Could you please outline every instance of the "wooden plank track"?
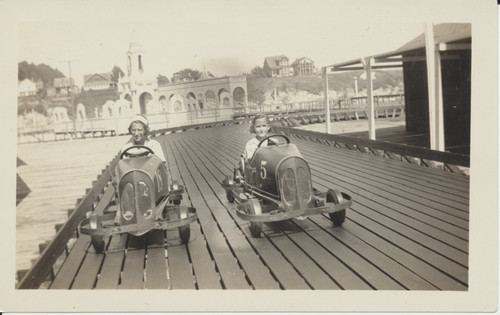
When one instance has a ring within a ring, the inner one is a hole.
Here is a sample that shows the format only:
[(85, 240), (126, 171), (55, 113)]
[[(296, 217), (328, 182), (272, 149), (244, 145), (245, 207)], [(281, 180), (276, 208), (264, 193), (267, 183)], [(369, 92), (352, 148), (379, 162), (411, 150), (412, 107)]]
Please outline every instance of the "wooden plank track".
[(249, 224), (236, 215), (234, 205), (227, 202), (225, 192), (219, 182), (227, 175), (231, 175), (247, 140), (252, 137), (248, 130), (249, 124), (243, 124), (168, 134), (157, 138), (163, 147), (171, 176), (185, 186), (182, 204), (197, 208), (198, 220), (191, 224), (191, 238), (188, 244), (181, 244), (177, 230), (152, 231), (140, 237), (128, 235), (115, 235), (106, 240), (106, 251), (102, 254), (94, 254), (88, 236), (80, 235), (52, 283), (50, 289), (232, 289), (259, 290), (263, 289), (352, 290), (453, 290), (464, 291), (468, 289), (469, 215), (469, 178), (464, 175), (420, 166), (336, 147), (328, 143), (292, 138), (311, 167), (314, 187), (322, 191), (332, 187), (353, 196), (353, 206), (347, 210), (346, 222), (340, 227), (334, 227), (328, 216), (324, 215), (264, 224), (262, 238), (253, 238), (248, 230)]

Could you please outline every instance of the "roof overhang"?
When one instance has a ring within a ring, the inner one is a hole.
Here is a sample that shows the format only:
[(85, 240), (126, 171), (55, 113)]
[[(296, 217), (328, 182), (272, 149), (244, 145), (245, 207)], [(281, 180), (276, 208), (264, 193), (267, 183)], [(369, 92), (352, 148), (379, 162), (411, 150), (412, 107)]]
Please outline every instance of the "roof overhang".
[[(365, 70), (365, 65), (367, 58), (371, 58), (371, 69), (376, 69), (397, 68), (402, 67), (403, 62), (426, 61), (425, 52), (425, 36), (422, 34), (396, 50), (376, 55), (369, 56), (351, 60), (326, 66), (327, 72)], [(435, 49), (441, 52), (448, 52), (441, 56), (441, 60), (460, 59), (460, 56), (452, 53), (453, 51), (464, 50), (471, 50), (471, 31), (470, 24), (440, 24), (434, 26), (435, 32), (434, 40), (435, 44)]]

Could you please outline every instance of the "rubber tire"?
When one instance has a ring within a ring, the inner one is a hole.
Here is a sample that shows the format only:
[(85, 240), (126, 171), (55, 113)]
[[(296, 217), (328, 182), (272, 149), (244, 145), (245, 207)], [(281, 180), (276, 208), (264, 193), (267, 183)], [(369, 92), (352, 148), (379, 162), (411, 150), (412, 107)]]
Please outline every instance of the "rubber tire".
[[(334, 225), (335, 226), (341, 226), (345, 220), (346, 214), (346, 209), (337, 212), (329, 213), (330, 218)], [(339, 191), (330, 189), (327, 191), (326, 200), (328, 202), (334, 202), (336, 205), (341, 203), (343, 200), (342, 194)]]
[(178, 227), (179, 234), (181, 241), (182, 244), (186, 244), (189, 242), (190, 238), (190, 226), (188, 225), (184, 225), (186, 226), (182, 226)]
[[(224, 180), (224, 184), (229, 186), (234, 185), (234, 178), (231, 177), (226, 175)], [(231, 191), (226, 191), (226, 197), (228, 202), (230, 203), (234, 203), (235, 199)], [(236, 170), (237, 170), (235, 167), (234, 173), (236, 174)]]
[(98, 254), (100, 254), (104, 252), (105, 245), (104, 240), (102, 236), (95, 235), (91, 235), (91, 243), (94, 248), (95, 252)]
[[(91, 243), (96, 253), (99, 254), (103, 253), (104, 251), (105, 246), (103, 236), (99, 235), (90, 235), (91, 239)], [(91, 214), (89, 218), (89, 227), (92, 229), (97, 229), (101, 222), (98, 215), (96, 214)]]
[[(259, 202), (255, 199), (252, 199), (248, 201), (248, 214), (257, 215), (258, 215), (262, 214), (262, 210)], [(251, 235), (255, 238), (260, 238), (262, 230), (262, 222), (252, 222), (250, 221), (249, 229), (251, 233)]]
[(227, 201), (230, 203), (234, 203), (235, 199), (233, 195), (232, 191), (227, 191), (226, 193)]
[[(234, 185), (235, 181), (234, 183), (234, 178), (226, 175), (225, 182), (225, 184), (230, 185)], [(236, 173), (236, 168), (234, 172)]]
[[(179, 226), (178, 228), (179, 234), (181, 241), (182, 244), (186, 244), (189, 242), (190, 238), (190, 226), (188, 223), (187, 225)], [(188, 215), (187, 211), (182, 211), (182, 208), (179, 208), (179, 218), (184, 219), (188, 217)]]

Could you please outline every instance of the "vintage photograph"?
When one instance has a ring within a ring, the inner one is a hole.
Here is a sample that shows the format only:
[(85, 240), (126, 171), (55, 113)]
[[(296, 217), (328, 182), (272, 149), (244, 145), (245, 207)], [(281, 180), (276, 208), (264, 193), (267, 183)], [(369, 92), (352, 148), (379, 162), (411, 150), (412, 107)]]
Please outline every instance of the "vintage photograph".
[[(12, 33), (2, 30), (12, 48), (8, 59), (9, 102), (6, 116), (12, 125), (9, 168), (16, 183), (10, 187), (7, 225), (13, 240), (4, 251), (13, 260), (3, 271), (12, 300), (1, 299), (0, 309), (24, 311), (133, 311), (214, 311), (493, 311), (497, 306), (497, 128), (497, 40), (496, 19), (496, 2), (468, 1), (417, 4), (387, 1), (387, 6), (341, 1), (160, 1), (54, 2), (0, 2), (11, 14)], [(13, 302), (27, 295), (42, 300), (42, 307), (32, 302)], [(77, 292), (81, 301), (56, 298)], [(101, 296), (95, 305), (87, 301), (95, 294)], [(47, 301), (58, 299), (58, 307)]]

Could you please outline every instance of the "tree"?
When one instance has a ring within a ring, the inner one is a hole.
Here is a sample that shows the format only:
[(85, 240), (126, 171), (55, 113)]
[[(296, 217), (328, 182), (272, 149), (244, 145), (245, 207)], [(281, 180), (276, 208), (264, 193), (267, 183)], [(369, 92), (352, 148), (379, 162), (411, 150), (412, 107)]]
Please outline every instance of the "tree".
[(192, 78), (193, 80), (197, 80), (199, 79), (201, 74), (200, 71), (191, 69), (189, 68), (185, 68), (175, 73), (182, 79), (187, 77), (188, 78)]
[(165, 76), (161, 74), (158, 74), (157, 79), (158, 84), (159, 86), (167, 84), (171, 83), (170, 82), (170, 80)]
[(267, 76), (262, 67), (258, 66), (256, 66), (252, 68), (250, 74), (254, 76), (261, 77), (267, 77)]
[(45, 87), (53, 86), (54, 78), (64, 77), (63, 73), (56, 69), (54, 69), (49, 66), (44, 64), (36, 65), (34, 63), (30, 63), (23, 61), (18, 63), (18, 80), (30, 79), (35, 81), (40, 80), (44, 82)]
[(118, 82), (119, 78), (124, 75), (124, 73), (121, 69), (121, 68), (115, 65), (112, 69), (111, 74), (112, 72), (112, 79), (114, 82)]

